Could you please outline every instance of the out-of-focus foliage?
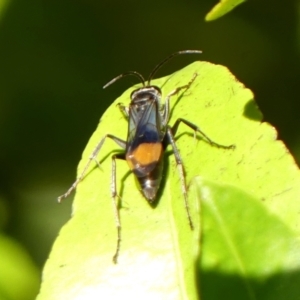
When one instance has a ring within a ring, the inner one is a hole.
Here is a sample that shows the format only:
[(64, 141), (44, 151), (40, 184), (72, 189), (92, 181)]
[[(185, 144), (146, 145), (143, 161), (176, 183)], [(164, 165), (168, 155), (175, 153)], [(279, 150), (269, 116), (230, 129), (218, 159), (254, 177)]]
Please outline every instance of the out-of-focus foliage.
[(220, 2), (215, 5), (207, 14), (205, 18), (207, 20), (205, 21), (210, 21), (215, 20), (220, 17), (228, 13), (237, 6), (242, 3), (246, 1), (244, 0), (220, 0)]

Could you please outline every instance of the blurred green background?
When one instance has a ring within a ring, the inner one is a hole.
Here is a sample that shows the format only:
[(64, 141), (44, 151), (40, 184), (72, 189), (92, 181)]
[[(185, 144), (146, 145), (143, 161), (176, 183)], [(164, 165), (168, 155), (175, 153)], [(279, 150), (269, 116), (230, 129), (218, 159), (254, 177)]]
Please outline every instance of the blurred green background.
[[(0, 0), (0, 198), (4, 205), (0, 206), (0, 221), (4, 226), (5, 233), (13, 237), (26, 248), (32, 259), (39, 268), (43, 266), (59, 229), (69, 217), (71, 212), (71, 198), (58, 205), (55, 199), (68, 188), (75, 178), (76, 167), (88, 139), (97, 126), (100, 116), (112, 101), (128, 87), (138, 81), (134, 78), (129, 77), (103, 91), (102, 86), (116, 75), (129, 70), (137, 70), (146, 76), (159, 61), (175, 51), (186, 49), (200, 49), (204, 51), (200, 59), (227, 66), (237, 78), (254, 92), (258, 104), (266, 120), (274, 125), (296, 159), (300, 161), (300, 122), (299, 81), (300, 69), (299, 56), (300, 44), (299, 1), (285, 0), (252, 0), (241, 5), (221, 19), (208, 23), (204, 21), (205, 15), (217, 1), (181, 0), (124, 1), (66, 0)], [(164, 67), (157, 76), (169, 74), (199, 58), (199, 56), (181, 56)], [(201, 125), (201, 115), (197, 123)]]

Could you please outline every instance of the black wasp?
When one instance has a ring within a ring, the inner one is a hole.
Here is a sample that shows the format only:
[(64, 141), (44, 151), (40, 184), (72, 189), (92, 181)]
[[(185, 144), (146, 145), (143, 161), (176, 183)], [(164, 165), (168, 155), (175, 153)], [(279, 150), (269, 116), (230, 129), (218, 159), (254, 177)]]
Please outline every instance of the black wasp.
[(169, 93), (166, 97), (165, 103), (161, 105), (161, 89), (157, 86), (151, 85), (151, 81), (157, 71), (168, 61), (177, 55), (186, 54), (199, 54), (203, 52), (196, 50), (184, 50), (172, 54), (157, 65), (150, 74), (146, 84), (144, 78), (140, 73), (133, 71), (124, 73), (116, 77), (106, 84), (103, 88), (105, 88), (124, 76), (131, 75), (138, 77), (141, 81), (143, 86), (133, 91), (130, 96), (131, 101), (128, 107), (121, 104), (117, 105), (128, 121), (128, 131), (127, 140), (125, 141), (111, 134), (106, 134), (97, 145), (83, 171), (66, 193), (57, 198), (59, 202), (73, 191), (84, 177), (93, 159), (98, 165), (97, 156), (106, 138), (110, 138), (123, 148), (124, 152), (112, 156), (112, 162), (111, 191), (114, 204), (116, 223), (118, 234), (118, 238), (116, 252), (113, 259), (116, 263), (120, 247), (121, 235), (121, 226), (117, 202), (116, 165), (116, 159), (126, 160), (138, 183), (139, 188), (146, 199), (151, 204), (155, 201), (162, 177), (163, 169), (163, 155), (168, 145), (172, 146), (180, 178), (185, 207), (191, 230), (193, 226), (187, 199), (187, 188), (182, 160), (175, 141), (175, 137), (179, 124), (183, 123), (196, 132), (198, 132), (212, 145), (223, 148), (233, 148), (233, 145), (227, 146), (221, 145), (213, 141), (201, 131), (199, 127), (188, 121), (181, 118), (177, 119), (172, 127), (168, 124), (170, 116), (170, 98), (184, 89), (188, 89), (195, 79), (198, 74), (194, 74), (191, 80), (186, 85), (178, 87)]

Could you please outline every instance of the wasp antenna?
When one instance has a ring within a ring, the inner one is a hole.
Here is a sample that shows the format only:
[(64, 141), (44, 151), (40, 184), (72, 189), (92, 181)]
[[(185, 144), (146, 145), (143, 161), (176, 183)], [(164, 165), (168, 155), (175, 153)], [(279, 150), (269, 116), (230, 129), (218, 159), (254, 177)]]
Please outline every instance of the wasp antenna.
[(162, 61), (153, 69), (148, 78), (148, 85), (150, 85), (150, 83), (155, 74), (163, 65), (174, 57), (178, 55), (185, 54), (200, 54), (203, 52), (199, 50), (181, 50), (183, 51), (179, 51), (172, 54)]
[(139, 78), (141, 81), (144, 87), (145, 85), (145, 80), (143, 76), (139, 73), (135, 71), (131, 71), (121, 74), (114, 78), (106, 84), (103, 86), (103, 90), (104, 89), (118, 80), (128, 75), (133, 75)]

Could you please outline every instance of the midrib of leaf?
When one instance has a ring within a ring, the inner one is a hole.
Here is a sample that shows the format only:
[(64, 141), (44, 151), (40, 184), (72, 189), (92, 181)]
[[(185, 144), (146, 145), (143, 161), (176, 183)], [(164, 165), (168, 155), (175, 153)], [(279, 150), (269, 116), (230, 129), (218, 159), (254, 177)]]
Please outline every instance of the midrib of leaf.
[(250, 300), (255, 300), (256, 298), (255, 294), (248, 279), (247, 280), (247, 275), (246, 270), (235, 244), (232, 239), (228, 229), (220, 212), (212, 198), (213, 197), (207, 197), (208, 201), (211, 207), (215, 217), (218, 222), (219, 226), (219, 229), (224, 237), (224, 239), (232, 253), (233, 257), (234, 257), (241, 272), (244, 283), (249, 295)]

